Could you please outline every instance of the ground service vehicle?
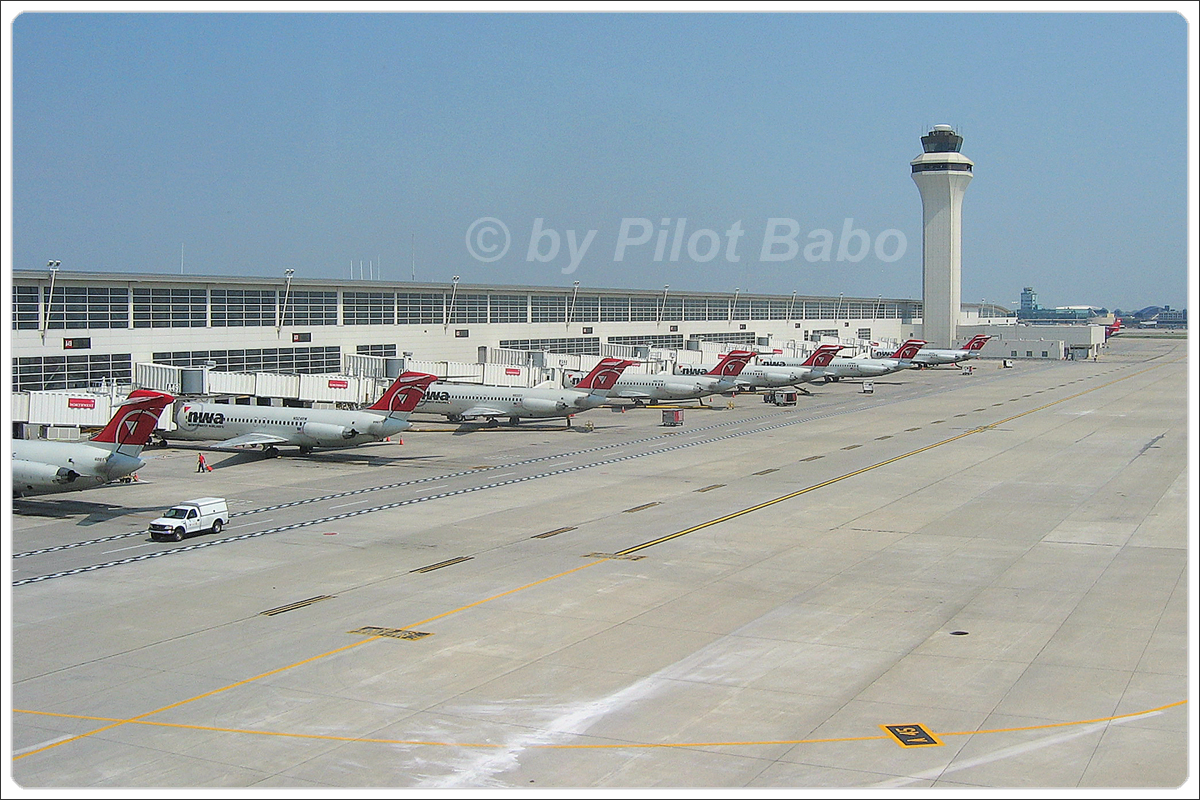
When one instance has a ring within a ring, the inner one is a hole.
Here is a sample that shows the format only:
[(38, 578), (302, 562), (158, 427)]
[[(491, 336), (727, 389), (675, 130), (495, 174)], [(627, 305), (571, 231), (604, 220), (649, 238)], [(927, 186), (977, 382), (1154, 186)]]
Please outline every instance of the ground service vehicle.
[(222, 528), (229, 520), (229, 513), (225, 498), (204, 497), (183, 502), (172, 507), (161, 516), (150, 523), (149, 530), (152, 539), (156, 541), (180, 541), (185, 537), (208, 531), (218, 535)]

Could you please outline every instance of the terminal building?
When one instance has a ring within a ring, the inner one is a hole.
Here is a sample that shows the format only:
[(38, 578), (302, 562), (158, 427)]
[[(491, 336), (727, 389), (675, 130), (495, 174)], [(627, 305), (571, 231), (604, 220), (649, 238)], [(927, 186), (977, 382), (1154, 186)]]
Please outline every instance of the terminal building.
[[(636, 357), (647, 371), (669, 370), (678, 362), (694, 363), (733, 345), (798, 356), (829, 340), (844, 343), (853, 352), (904, 340), (920, 331), (921, 301), (908, 299), (729, 293), (491, 285), (296, 278), (290, 273), (278, 278), (20, 270), (12, 272), (11, 358), (14, 424), (71, 424), (54, 408), (17, 395), (92, 392), (117, 395), (139, 385), (179, 392), (188, 387), (162, 379), (163, 370), (203, 370), (214, 379), (201, 386), (202, 393), (243, 394), (256, 383), (231, 378), (251, 374), (385, 376), (384, 368), (415, 368), (467, 381), (524, 385), (559, 377), (558, 370), (586, 368), (603, 354)], [(300, 390), (294, 380), (289, 389), (258, 392), (256, 402), (293, 403), (331, 402), (340, 397)], [(99, 403), (84, 423), (101, 424), (107, 419), (105, 403)], [(484, 370), (480, 365), (501, 363), (505, 370)]]

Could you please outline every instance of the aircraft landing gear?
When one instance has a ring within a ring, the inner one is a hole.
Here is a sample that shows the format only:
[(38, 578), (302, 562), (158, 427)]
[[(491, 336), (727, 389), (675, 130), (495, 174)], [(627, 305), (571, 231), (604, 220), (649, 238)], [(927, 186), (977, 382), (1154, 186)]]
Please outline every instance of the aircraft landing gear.
[(277, 448), (272, 445), (264, 447), (264, 455), (268, 458), (274, 458), (279, 456), (279, 452)]
[(299, 454), (306, 456), (312, 453), (314, 448), (310, 446), (301, 446), (299, 449)]

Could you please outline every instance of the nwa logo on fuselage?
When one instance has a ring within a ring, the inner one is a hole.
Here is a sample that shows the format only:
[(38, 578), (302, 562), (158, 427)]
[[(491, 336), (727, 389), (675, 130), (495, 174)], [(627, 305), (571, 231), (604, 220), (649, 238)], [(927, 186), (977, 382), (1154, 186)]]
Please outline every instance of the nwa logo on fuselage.
[(418, 405), (423, 405), (432, 402), (451, 402), (451, 394), (447, 391), (432, 391), (430, 392), (425, 392), (423, 398), (419, 401)]
[(191, 426), (202, 425), (209, 425), (220, 426), (225, 424), (225, 415), (220, 412), (204, 412), (187, 410), (185, 416), (186, 423)]
[(700, 375), (706, 375), (709, 371), (701, 366), (680, 366), (676, 374), (697, 376)]
[(790, 365), (782, 361), (774, 360), (764, 360), (760, 362), (762, 366), (785, 367)]

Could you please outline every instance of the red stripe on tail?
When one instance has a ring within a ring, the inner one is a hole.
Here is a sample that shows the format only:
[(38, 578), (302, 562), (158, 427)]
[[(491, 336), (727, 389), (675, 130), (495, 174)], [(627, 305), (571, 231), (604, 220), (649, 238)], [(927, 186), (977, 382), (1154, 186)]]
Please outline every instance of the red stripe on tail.
[(90, 441), (118, 446), (131, 445), (138, 447), (144, 446), (150, 439), (159, 422), (161, 411), (175, 401), (174, 397), (168, 394), (142, 389), (132, 391), (127, 400), (118, 407), (114, 415), (102, 430), (93, 437)]
[(844, 346), (838, 345), (821, 345), (806, 361), (802, 362), (802, 366), (811, 367), (821, 367), (828, 366), (832, 359)]
[(574, 388), (580, 390), (594, 391), (595, 390), (606, 391), (612, 388), (624, 370), (628, 367), (640, 363), (636, 361), (610, 357), (601, 359), (597, 364)]
[(965, 345), (964, 349), (968, 351), (979, 351), (992, 337), (987, 335), (979, 334), (974, 337)]
[(902, 360), (911, 360), (927, 342), (923, 340), (918, 340), (912, 339), (907, 341), (896, 350), (890, 357)]
[(398, 412), (411, 412), (420, 402), (429, 386), (437, 380), (437, 376), (416, 372), (403, 372), (375, 403), (368, 407), (370, 410), (381, 411), (389, 413)]
[(756, 355), (755, 351), (733, 350), (723, 356), (721, 360), (707, 375), (721, 377), (735, 377), (740, 374), (750, 359)]

